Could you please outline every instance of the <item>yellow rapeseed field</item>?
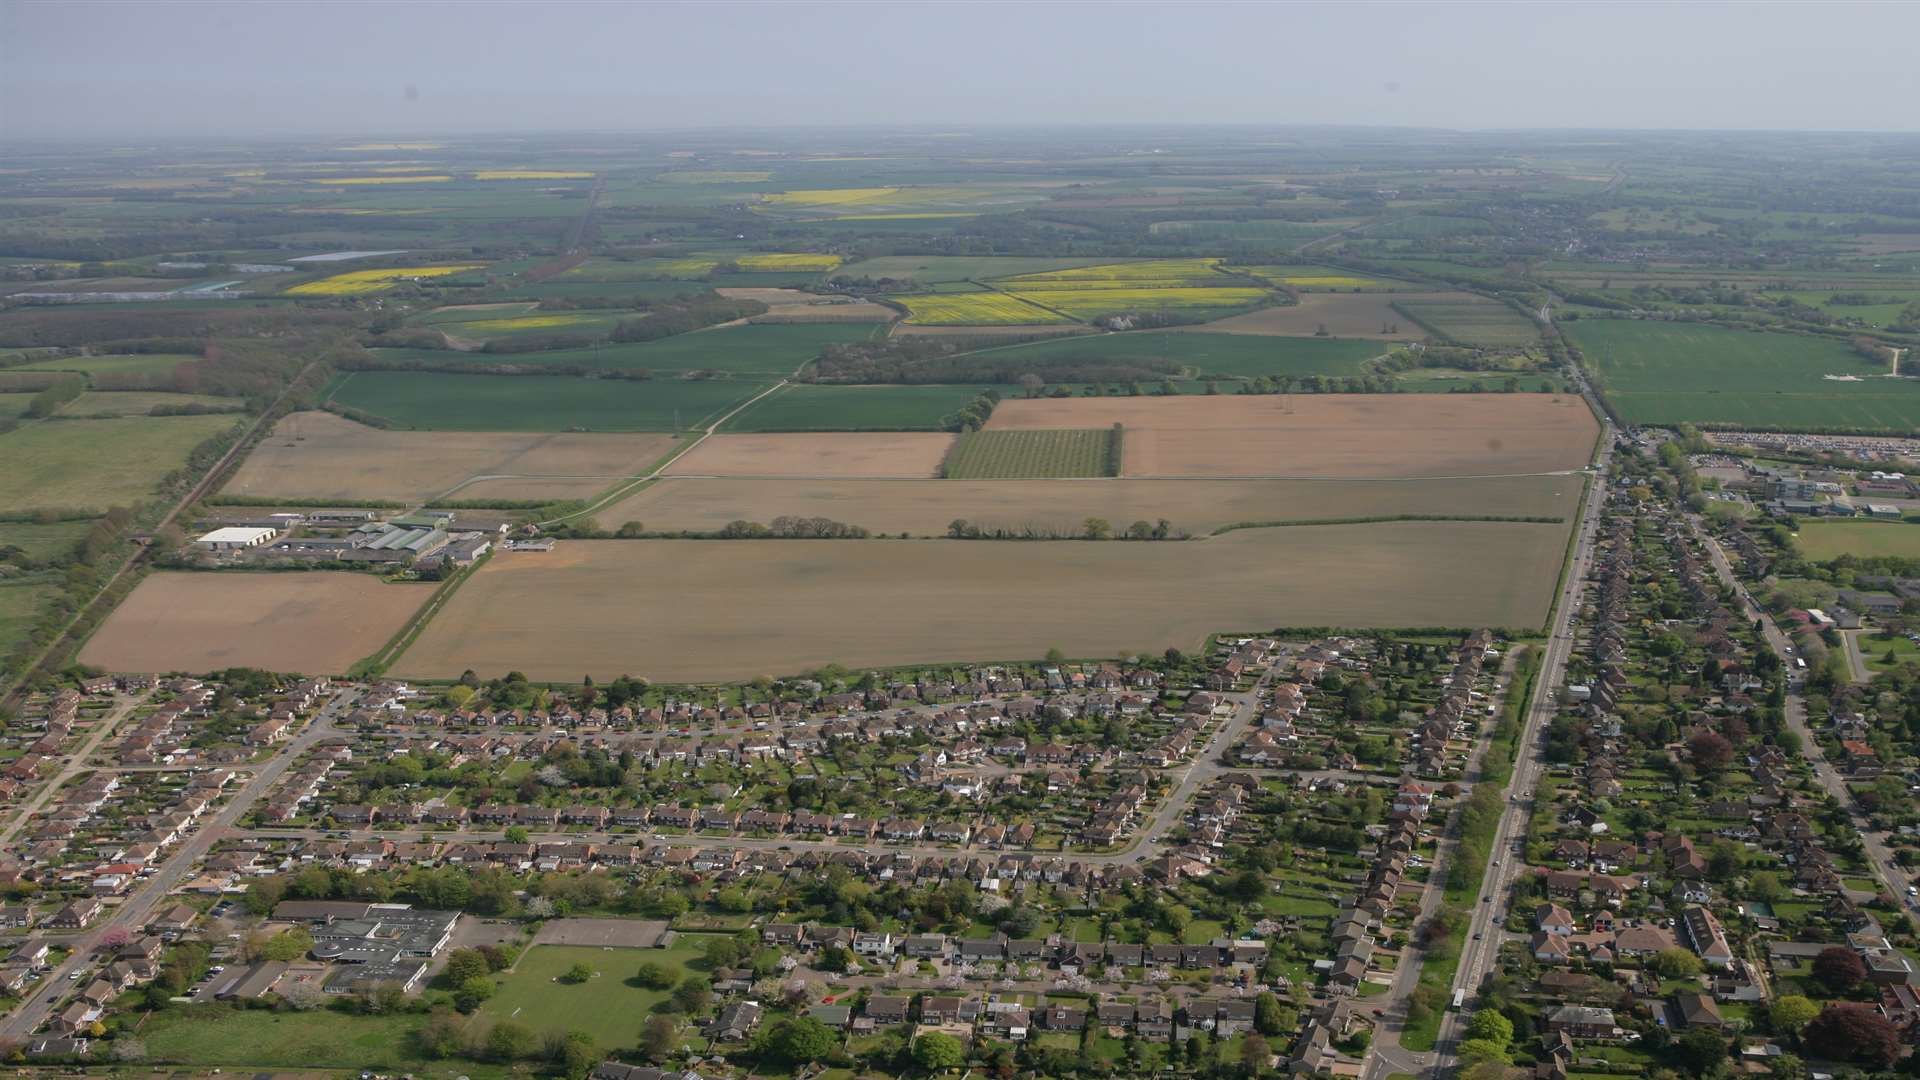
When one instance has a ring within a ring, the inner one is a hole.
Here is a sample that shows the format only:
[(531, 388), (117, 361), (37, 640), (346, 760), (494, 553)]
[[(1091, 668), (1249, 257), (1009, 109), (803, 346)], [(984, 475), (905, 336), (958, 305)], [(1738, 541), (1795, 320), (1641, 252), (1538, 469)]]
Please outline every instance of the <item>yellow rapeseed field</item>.
[(841, 259), (838, 255), (797, 253), (758, 253), (739, 256), (735, 261), (743, 270), (766, 271), (821, 271), (830, 270), (840, 265)]
[(1010, 289), (1013, 294), (1057, 310), (1078, 319), (1092, 319), (1103, 315), (1156, 310), (1240, 307), (1259, 303), (1270, 294), (1264, 289), (1248, 287), (1189, 287), (1150, 284), (1139, 287), (1044, 288), (1036, 290)]
[(452, 180), (451, 175), (439, 174), (431, 175), (392, 175), (361, 177), (327, 178), (317, 179), (311, 182), (324, 185), (343, 186), (401, 184), (444, 182)]
[(317, 296), (348, 296), (375, 292), (388, 288), (404, 279), (441, 277), (482, 268), (481, 263), (422, 267), (383, 268), (346, 272), (286, 289), (286, 295)]
[(765, 194), (762, 198), (767, 203), (785, 206), (841, 206), (867, 204), (881, 202), (900, 193), (900, 189), (896, 187), (852, 188), (806, 190)]
[(482, 170), (474, 173), (474, 179), (483, 181), (504, 180), (557, 180), (590, 178), (595, 174), (585, 171), (561, 171), (504, 169), (502, 170)]
[(568, 326), (588, 322), (600, 321), (601, 316), (573, 314), (549, 314), (459, 322), (442, 324), (462, 334), (485, 334)]
[(1003, 293), (979, 292), (974, 293), (917, 295), (889, 297), (893, 301), (906, 306), (911, 313), (905, 322), (916, 325), (1007, 325), (1064, 323), (1070, 321), (1052, 312)]
[(1173, 258), (1107, 264), (1050, 271), (1005, 279), (1009, 285), (1024, 289), (1047, 288), (1096, 288), (1106, 282), (1131, 286), (1201, 284), (1221, 280), (1215, 268), (1222, 262), (1217, 258)]
[(1390, 283), (1379, 279), (1335, 271), (1328, 268), (1313, 266), (1260, 265), (1232, 268), (1237, 271), (1274, 284), (1300, 288), (1350, 289), (1383, 287)]

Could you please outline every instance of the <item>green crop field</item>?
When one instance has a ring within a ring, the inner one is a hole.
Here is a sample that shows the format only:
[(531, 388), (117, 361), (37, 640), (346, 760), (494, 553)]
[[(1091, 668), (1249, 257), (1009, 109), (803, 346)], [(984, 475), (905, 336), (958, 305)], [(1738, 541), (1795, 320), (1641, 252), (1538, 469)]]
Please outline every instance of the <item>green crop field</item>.
[(1590, 368), (1597, 372), (1609, 398), (1629, 424), (1695, 423), (1802, 430), (1853, 430), (1879, 432), (1910, 432), (1920, 428), (1920, 385), (1910, 380), (1882, 378), (1887, 369), (1854, 352), (1842, 341), (1805, 335), (1746, 331), (1707, 325), (1611, 319), (1585, 319), (1566, 324), (1566, 331), (1583, 352)]
[(31, 522), (0, 522), (0, 549), (13, 547), (22, 550), (30, 559), (43, 560), (62, 557), (73, 550), (90, 528), (91, 522), (83, 519), (45, 523)]
[(124, 373), (163, 374), (173, 371), (180, 363), (197, 361), (201, 357), (182, 354), (127, 354), (64, 358), (39, 361), (26, 366), (24, 370), (52, 370), (84, 372), (90, 374), (120, 374)]
[[(494, 354), (425, 349), (388, 349), (376, 351), (386, 361), (439, 365), (470, 364), (479, 367), (495, 364), (536, 367), (625, 370), (645, 369), (660, 373), (715, 371), (737, 374), (789, 375), (814, 358), (825, 344), (863, 340), (875, 332), (872, 324), (822, 323), (792, 323), (731, 326), (683, 334), (651, 342), (520, 353)], [(437, 327), (460, 335), (457, 326)]]
[[(702, 956), (697, 937), (683, 937), (673, 949), (653, 949), (542, 945), (529, 949), (501, 979), (499, 991), (486, 1003), (481, 1015), (497, 1020), (512, 1017), (539, 1032), (555, 1029), (587, 1031), (603, 1048), (637, 1045), (641, 1029), (652, 1008), (668, 997), (669, 990), (651, 990), (629, 982), (643, 963), (658, 963), (671, 968), (679, 979), (687, 975), (687, 963)], [(595, 977), (574, 985), (559, 980), (575, 963), (583, 963), (596, 972)]]
[(1024, 479), (1115, 476), (1112, 458), (1114, 434), (1111, 429), (1071, 429), (1067, 430), (983, 430), (962, 434), (955, 442), (942, 467), (942, 475), (949, 479)]
[(1871, 520), (1807, 520), (1801, 522), (1796, 537), (1796, 543), (1805, 557), (1813, 561), (1825, 561), (1848, 555), (1864, 558), (1885, 557), (1920, 558), (1920, 526), (1902, 522)]
[(58, 590), (55, 585), (46, 583), (0, 581), (0, 656), (6, 655), (25, 637), (45, 602)]
[(333, 381), (328, 401), (384, 418), (400, 428), (476, 431), (673, 431), (706, 427), (769, 385), (758, 380), (604, 379), (570, 376), (508, 376), (376, 371), (352, 373)]
[(0, 506), (10, 510), (65, 509), (96, 511), (141, 503), (151, 496), (167, 473), (184, 465), (192, 448), (237, 424), (232, 414), (87, 420), (53, 420), (26, 424), (0, 438)]
[(898, 385), (852, 386), (797, 384), (780, 389), (740, 413), (727, 424), (725, 430), (747, 432), (889, 430), (940, 430), (942, 418), (965, 406), (985, 388), (977, 386), (933, 385)]
[(1532, 321), (1500, 301), (1474, 296), (1468, 300), (1455, 293), (1445, 299), (1423, 299), (1417, 296), (1396, 299), (1392, 306), (1431, 332), (1464, 344), (1491, 346), (1520, 346), (1534, 343), (1538, 338), (1538, 330)]
[(1293, 338), (1177, 331), (1142, 331), (1127, 333), (1051, 339), (988, 350), (991, 356), (1025, 355), (1052, 363), (1080, 360), (1169, 361), (1194, 374), (1232, 376), (1287, 375), (1349, 376), (1363, 374), (1363, 362), (1388, 352), (1387, 344), (1339, 339)]

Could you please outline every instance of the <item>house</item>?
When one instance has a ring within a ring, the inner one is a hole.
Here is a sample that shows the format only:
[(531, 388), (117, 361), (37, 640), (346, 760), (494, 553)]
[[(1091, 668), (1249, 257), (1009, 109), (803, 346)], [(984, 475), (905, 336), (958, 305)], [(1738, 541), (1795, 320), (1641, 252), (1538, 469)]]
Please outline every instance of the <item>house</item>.
[(1704, 993), (1689, 992), (1675, 995), (1668, 1005), (1669, 1026), (1671, 1030), (1683, 1030), (1700, 1027), (1718, 1030), (1726, 1027), (1726, 1022), (1712, 997)]
[(1573, 1005), (1561, 1005), (1546, 1016), (1543, 1026), (1545, 1031), (1552, 1033), (1563, 1032), (1574, 1039), (1611, 1039), (1619, 1031), (1612, 1009)]
[(877, 1024), (896, 1024), (905, 1023), (909, 1017), (911, 999), (905, 996), (891, 995), (872, 995), (867, 1000), (863, 1014)]
[(1572, 935), (1576, 929), (1574, 919), (1564, 906), (1554, 903), (1540, 905), (1536, 910), (1535, 917), (1536, 928), (1545, 934), (1564, 936)]
[(91, 896), (75, 899), (48, 918), (47, 927), (57, 929), (82, 929), (99, 917), (104, 910), (105, 906), (101, 898)]
[(1689, 945), (1709, 967), (1725, 969), (1732, 963), (1734, 956), (1716, 917), (1705, 907), (1694, 906), (1686, 909), (1679, 924)]
[(742, 1001), (727, 1005), (720, 1012), (704, 1029), (704, 1033), (717, 1041), (734, 1042), (743, 1041), (750, 1037), (759, 1024), (762, 1016), (762, 1009), (755, 1001)]

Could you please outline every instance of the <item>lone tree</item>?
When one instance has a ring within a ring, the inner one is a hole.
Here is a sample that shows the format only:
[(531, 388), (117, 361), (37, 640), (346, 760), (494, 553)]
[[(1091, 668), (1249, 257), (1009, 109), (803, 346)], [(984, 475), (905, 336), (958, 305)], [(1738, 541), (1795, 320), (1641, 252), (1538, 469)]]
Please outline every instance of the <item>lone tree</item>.
[(1812, 967), (1814, 977), (1836, 993), (1845, 993), (1857, 986), (1865, 979), (1867, 973), (1864, 963), (1852, 949), (1842, 946), (1835, 946), (1823, 950), (1816, 958)]
[(957, 1038), (943, 1033), (935, 1032), (921, 1036), (913, 1042), (912, 1055), (915, 1064), (926, 1071), (933, 1072), (957, 1067), (965, 1061), (964, 1047)]
[(1871, 1006), (1855, 1003), (1835, 1003), (1827, 1006), (1803, 1031), (1807, 1044), (1818, 1056), (1858, 1063), (1878, 1068), (1888, 1067), (1899, 1057), (1901, 1047), (1899, 1031)]

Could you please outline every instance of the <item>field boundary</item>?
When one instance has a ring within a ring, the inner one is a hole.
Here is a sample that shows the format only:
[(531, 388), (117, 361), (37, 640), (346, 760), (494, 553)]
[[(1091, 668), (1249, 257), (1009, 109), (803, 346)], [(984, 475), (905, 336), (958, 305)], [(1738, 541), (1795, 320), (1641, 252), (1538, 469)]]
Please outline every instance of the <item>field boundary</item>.
[(378, 677), (386, 671), (424, 631), (426, 625), (464, 581), (494, 556), (491, 551), (441, 584), (414, 615), (389, 640), (382, 648), (350, 666), (348, 676), (352, 678)]
[(1201, 539), (1214, 537), (1237, 531), (1253, 529), (1407, 522), (1453, 522), (1531, 524), (1566, 524), (1567, 518), (1560, 516), (1544, 516), (1416, 514), (1388, 515), (1314, 519), (1251, 521), (1229, 523), (1216, 528)]

